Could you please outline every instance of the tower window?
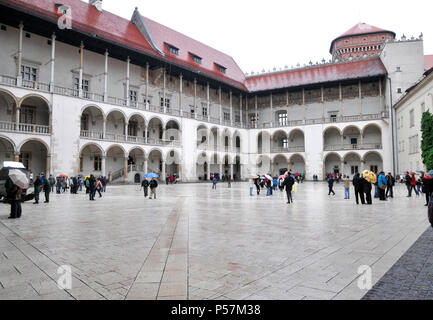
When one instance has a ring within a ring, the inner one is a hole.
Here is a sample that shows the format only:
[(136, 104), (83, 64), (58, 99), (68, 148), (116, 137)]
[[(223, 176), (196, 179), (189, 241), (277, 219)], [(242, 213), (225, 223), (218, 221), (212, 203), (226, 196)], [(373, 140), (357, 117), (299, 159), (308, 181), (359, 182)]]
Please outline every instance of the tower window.
[(202, 58), (194, 54), (190, 53), (190, 55), (192, 59), (195, 63), (202, 64)]
[(169, 52), (175, 55), (179, 55), (179, 49), (169, 44), (166, 44), (166, 46)]
[(224, 74), (226, 74), (226, 68), (216, 63), (215, 64), (218, 70), (219, 71)]

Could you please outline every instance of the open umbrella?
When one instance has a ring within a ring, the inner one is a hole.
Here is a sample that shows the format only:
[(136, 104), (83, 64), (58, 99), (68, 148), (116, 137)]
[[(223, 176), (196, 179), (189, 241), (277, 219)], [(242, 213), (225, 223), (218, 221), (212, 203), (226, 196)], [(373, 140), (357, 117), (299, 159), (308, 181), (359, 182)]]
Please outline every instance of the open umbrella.
[(273, 178), (269, 175), (265, 174), (267, 175), (264, 175), (266, 179), (273, 180)]
[(149, 173), (148, 173), (143, 176), (143, 178), (157, 178), (160, 176), (155, 173), (151, 173), (153, 172)]
[(68, 176), (64, 174), (60, 174), (59, 177), (62, 177), (67, 178)]
[(427, 173), (429, 173), (429, 175), (433, 177), (433, 170), (431, 170)]
[(25, 173), (19, 170), (13, 169), (11, 170), (9, 170), (9, 176), (12, 182), (19, 187), (23, 189), (27, 189), (29, 186), (29, 181)]
[(258, 175), (253, 175), (253, 174), (249, 176), (249, 179), (256, 179), (261, 177)]
[(277, 178), (280, 179), (285, 179), (286, 175), (281, 175)]

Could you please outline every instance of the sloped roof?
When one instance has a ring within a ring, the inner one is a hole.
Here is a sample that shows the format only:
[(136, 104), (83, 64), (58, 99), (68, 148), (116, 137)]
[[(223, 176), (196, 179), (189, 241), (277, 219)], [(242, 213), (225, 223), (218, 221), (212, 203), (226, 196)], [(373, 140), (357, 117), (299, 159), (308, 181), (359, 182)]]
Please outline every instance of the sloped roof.
[[(155, 44), (160, 50), (164, 52), (166, 60), (171, 62), (180, 64), (185, 67), (191, 70), (195, 70), (224, 82), (229, 82), (230, 84), (245, 90), (244, 83), (245, 79), (245, 75), (232, 57), (213, 48), (156, 22), (143, 16), (143, 18)], [(173, 46), (179, 49), (179, 54), (177, 55), (170, 53), (166, 44)], [(194, 62), (191, 57), (190, 53), (202, 58), (201, 64)], [(217, 68), (215, 64), (216, 63), (226, 68), (226, 73), (222, 74)]]
[(365, 23), (359, 23), (354, 26), (338, 37), (333, 40), (331, 44), (330, 53), (332, 53), (332, 49), (335, 42), (340, 39), (343, 38), (360, 35), (370, 34), (381, 33), (392, 33), (394, 38), (396, 34), (394, 32), (376, 27)]
[(425, 63), (425, 70), (431, 70), (429, 69), (433, 68), (433, 55), (425, 55), (424, 59)]
[(156, 56), (158, 55), (144, 38), (134, 24), (130, 21), (107, 11), (99, 12), (94, 6), (79, 0), (6, 0), (0, 0), (2, 2), (9, 6), (13, 6), (25, 11), (33, 15), (40, 16), (56, 22), (60, 15), (57, 11), (56, 3), (61, 3), (71, 8), (72, 22), (72, 28), (79, 31), (96, 34), (98, 37)]
[(338, 81), (371, 77), (376, 76), (382, 76), (386, 74), (386, 70), (379, 57), (375, 57), (356, 61), (316, 66), (274, 73), (250, 77), (246, 78), (246, 85), (249, 91), (255, 92), (301, 86)]

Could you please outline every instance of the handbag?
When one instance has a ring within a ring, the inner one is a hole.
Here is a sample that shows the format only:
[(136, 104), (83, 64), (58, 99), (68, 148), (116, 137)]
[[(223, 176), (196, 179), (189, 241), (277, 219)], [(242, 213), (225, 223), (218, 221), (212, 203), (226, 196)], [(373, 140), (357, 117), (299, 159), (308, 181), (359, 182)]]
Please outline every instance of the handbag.
[(380, 187), (380, 189), (385, 190), (387, 186), (385, 184), (381, 184)]

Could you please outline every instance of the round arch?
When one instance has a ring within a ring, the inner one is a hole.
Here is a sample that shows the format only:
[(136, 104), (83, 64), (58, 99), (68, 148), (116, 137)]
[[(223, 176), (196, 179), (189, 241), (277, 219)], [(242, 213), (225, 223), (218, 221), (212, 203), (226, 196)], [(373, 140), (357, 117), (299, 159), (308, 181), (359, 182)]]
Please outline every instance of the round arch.
[(125, 113), (125, 112), (118, 108), (112, 108), (114, 109), (110, 109), (106, 114), (106, 116), (107, 120), (109, 116), (113, 113), (118, 112), (122, 114), (123, 116), (124, 121), (126, 121), (128, 118)]
[(143, 120), (145, 125), (147, 125), (147, 121), (146, 117), (142, 114), (138, 112), (133, 112), (135, 113), (130, 114), (126, 121), (127, 121), (128, 124), (132, 119), (134, 117), (138, 117), (142, 119), (140, 120)]
[(326, 133), (329, 131), (334, 129), (338, 131), (340, 136), (342, 135), (342, 131), (340, 130), (341, 129), (335, 126), (330, 126), (328, 127), (324, 130), (323, 131), (323, 137), (325, 137)]
[(292, 155), (291, 156), (289, 160), (290, 168), (292, 172), (292, 173), (296, 173), (300, 174), (305, 173), (305, 159), (302, 154), (296, 153)]
[(0, 92), (7, 94), (11, 98), (14, 100), (15, 104), (15, 106), (18, 106), (20, 102), (18, 98), (10, 91), (2, 88), (0, 88)]
[(96, 108), (102, 115), (105, 120), (106, 116), (106, 115), (103, 109), (99, 106), (95, 104), (88, 104), (86, 105), (81, 108), (81, 112), (80, 117), (82, 116), (85, 111), (89, 108)]
[(117, 147), (118, 148), (122, 150), (125, 158), (126, 157), (129, 155), (127, 154), (125, 148), (122, 146), (118, 144), (112, 144), (107, 147), (105, 151), (106, 151), (105, 154), (108, 155), (109, 151), (110, 151), (115, 148)]
[(89, 146), (93, 146), (97, 148), (101, 153), (102, 156), (105, 156), (106, 154), (103, 148), (98, 144), (94, 142), (90, 142), (85, 144), (80, 148), (79, 155), (81, 156), (84, 149)]
[(377, 157), (381, 160), (379, 161), (383, 161), (383, 159), (380, 153), (376, 151), (367, 151), (369, 152), (365, 153), (361, 160), (365, 162), (368, 157), (372, 155), (379, 156)]
[(368, 128), (375, 127), (380, 133), (382, 136), (382, 129), (378, 124), (374, 123), (370, 123), (366, 125), (365, 125), (362, 130), (361, 132), (362, 136), (365, 136), (365, 132)]
[(148, 126), (150, 126), (151, 122), (154, 121), (158, 120), (160, 123), (162, 128), (165, 128), (165, 124), (164, 120), (161, 117), (154, 115), (150, 117), (147, 123), (148, 123)]
[(0, 133), (0, 139), (3, 139), (7, 141), (11, 144), (13, 148), (13, 152), (15, 153), (20, 150), (18, 149), (17, 148), (17, 147), (14, 141), (10, 138), (4, 135), (1, 135)]
[(24, 96), (19, 100), (19, 104), (17, 105), (20, 107), (22, 106), (23, 102), (29, 98), (37, 98), (42, 100), (46, 105), (50, 113), (52, 110), (51, 105), (49, 101), (43, 96), (37, 94), (31, 93)]
[(41, 139), (40, 139), (36, 137), (31, 137), (33, 138), (29, 138), (21, 142), (17, 148), (17, 151), (20, 152), (23, 145), (27, 143), (27, 142), (31, 142), (33, 141), (41, 143), (45, 148), (48, 154), (50, 153), (50, 149), (47, 143)]

